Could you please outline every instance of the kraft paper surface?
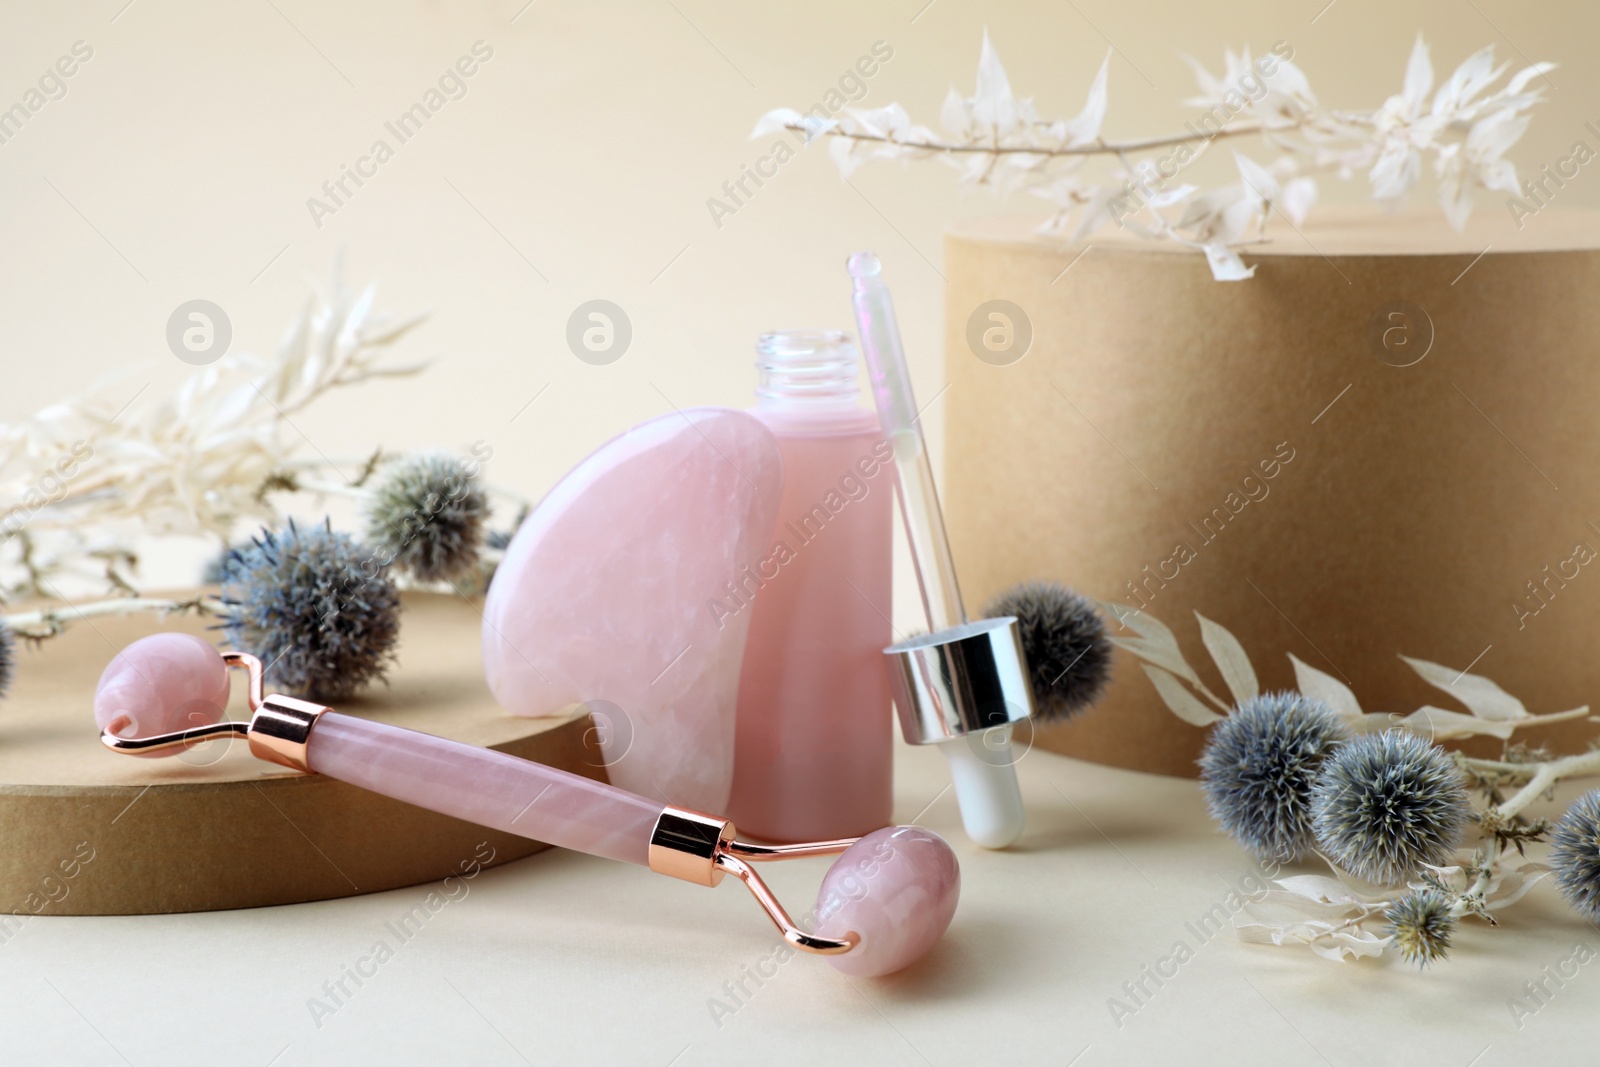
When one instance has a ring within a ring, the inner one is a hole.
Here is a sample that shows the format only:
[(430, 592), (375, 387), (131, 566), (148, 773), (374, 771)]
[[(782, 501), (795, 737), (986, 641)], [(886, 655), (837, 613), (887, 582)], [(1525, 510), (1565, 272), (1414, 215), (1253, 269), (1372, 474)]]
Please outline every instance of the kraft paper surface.
[[(953, 549), (970, 605), (978, 606), (1020, 580), (1053, 578), (1094, 597), (1136, 605), (1171, 626), (1205, 683), (1226, 693), (1199, 640), (1196, 610), (1232, 630), (1248, 650), (1264, 689), (1294, 686), (1288, 653), (1348, 684), (1366, 710), (1407, 714), (1426, 704), (1462, 711), (1449, 694), (1421, 682), (1401, 654), (1490, 677), (1539, 715), (1600, 699), (1600, 421), (1593, 415), (1600, 388), (1600, 215), (1546, 209), (1517, 230), (1504, 212), (1486, 204), (1458, 236), (1429, 207), (1391, 218), (1375, 208), (1321, 209), (1299, 235), (1275, 214), (1269, 243), (1244, 250), (1257, 275), (1240, 283), (1214, 282), (1201, 256), (1172, 245), (1099, 235), (1077, 246), (1033, 234), (1037, 219), (986, 219), (947, 234), (946, 504)], [(1119, 651), (1107, 698), (1071, 723), (1038, 729), (1037, 744), (1061, 752), (1125, 767), (1191, 776), (1205, 733), (1168, 712), (1134, 657)], [(1582, 720), (1529, 730), (1525, 739), (1563, 751), (1583, 749), (1595, 726)], [(1005, 321), (992, 319), (990, 301), (1007, 301), (1032, 335), (1020, 359)], [(973, 346), (968, 329), (975, 317), (1002, 330)]]

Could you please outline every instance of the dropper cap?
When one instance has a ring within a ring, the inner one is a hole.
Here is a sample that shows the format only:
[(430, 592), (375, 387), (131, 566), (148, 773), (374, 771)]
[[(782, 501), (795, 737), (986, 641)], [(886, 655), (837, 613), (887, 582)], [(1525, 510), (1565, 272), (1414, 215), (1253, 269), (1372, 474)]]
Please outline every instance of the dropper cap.
[(1019, 838), (1026, 820), (1009, 737), (1009, 724), (1033, 715), (1034, 699), (1015, 617), (967, 622), (893, 307), (876, 255), (863, 252), (851, 256), (846, 264), (854, 283), (853, 299), (860, 343), (883, 431), (895, 448), (898, 495), (930, 632), (885, 648), (894, 698), (905, 739), (910, 744), (938, 744), (947, 757), (965, 829), (975, 842), (987, 848), (1005, 848)]

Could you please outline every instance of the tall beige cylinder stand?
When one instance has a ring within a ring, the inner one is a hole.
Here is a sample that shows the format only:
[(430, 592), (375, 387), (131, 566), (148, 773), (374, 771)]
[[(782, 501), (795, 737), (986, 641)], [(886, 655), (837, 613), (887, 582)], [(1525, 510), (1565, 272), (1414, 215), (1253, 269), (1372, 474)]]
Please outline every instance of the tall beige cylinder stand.
[[(1054, 578), (1094, 597), (1137, 605), (1172, 627), (1209, 686), (1225, 692), (1200, 643), (1195, 611), (1231, 628), (1249, 652), (1265, 689), (1294, 686), (1289, 654), (1348, 683), (1366, 710), (1408, 713), (1426, 704), (1460, 710), (1449, 694), (1426, 685), (1398, 656), (1405, 654), (1491, 677), (1537, 715), (1600, 701), (1600, 216), (1545, 209), (1516, 227), (1498, 197), (1481, 200), (1465, 234), (1454, 234), (1432, 206), (1389, 217), (1375, 207), (1323, 208), (1298, 232), (1274, 214), (1267, 243), (1244, 250), (1254, 279), (1217, 283), (1196, 252), (1115, 234), (1075, 246), (1035, 234), (1036, 219), (983, 219), (947, 235), (945, 497), (955, 558), (974, 607), (1020, 580)], [(1119, 651), (1107, 698), (1074, 721), (1037, 731), (1041, 747), (1111, 765), (1192, 776), (1205, 734), (1170, 714), (1133, 658)], [(1526, 739), (1564, 751), (1583, 749), (1595, 726), (1581, 720), (1530, 730)], [(1491, 740), (1472, 742), (1477, 753), (1499, 750)]]

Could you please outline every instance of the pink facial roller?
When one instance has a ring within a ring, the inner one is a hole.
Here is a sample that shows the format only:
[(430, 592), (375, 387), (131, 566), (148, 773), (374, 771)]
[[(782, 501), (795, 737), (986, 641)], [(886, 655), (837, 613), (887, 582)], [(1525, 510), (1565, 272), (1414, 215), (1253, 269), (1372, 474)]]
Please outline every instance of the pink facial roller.
[[(802, 951), (828, 956), (832, 966), (849, 975), (876, 976), (902, 969), (926, 953), (948, 927), (959, 897), (959, 870), (953, 853), (942, 837), (917, 827), (888, 827), (856, 839), (768, 847), (737, 841), (733, 824), (719, 817), (655, 802), (596, 781), (506, 754), (347, 715), (292, 696), (263, 695), (261, 661), (245, 652), (220, 652), (196, 636), (166, 632), (136, 641), (110, 663), (99, 682), (94, 709), (103, 744), (119, 754), (169, 756), (192, 744), (218, 739), (245, 739), (253, 756), (304, 772), (321, 773), (374, 792), (477, 824), (605, 858), (648, 866), (655, 872), (713, 887), (729, 872), (741, 879), (789, 943)], [(814, 915), (815, 934), (801, 931), (753, 868), (752, 863), (840, 853), (823, 880)], [(229, 666), (248, 670), (250, 722), (224, 721)]]

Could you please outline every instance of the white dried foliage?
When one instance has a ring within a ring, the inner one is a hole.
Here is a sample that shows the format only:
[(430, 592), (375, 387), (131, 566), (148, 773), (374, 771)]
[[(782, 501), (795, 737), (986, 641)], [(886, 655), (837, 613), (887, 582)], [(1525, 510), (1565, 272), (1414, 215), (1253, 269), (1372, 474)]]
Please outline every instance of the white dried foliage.
[[(965, 97), (952, 85), (940, 113), (942, 136), (915, 122), (898, 102), (874, 109), (846, 108), (831, 118), (785, 108), (769, 111), (757, 124), (753, 137), (785, 129), (804, 133), (807, 141), (828, 137), (832, 157), (846, 178), (865, 160), (939, 159), (961, 171), (961, 181), (1004, 193), (1021, 188), (1050, 202), (1057, 209), (1041, 230), (1079, 241), (1111, 224), (1153, 239), (1172, 240), (1203, 252), (1216, 280), (1241, 280), (1253, 276), (1238, 250), (1266, 239), (1266, 222), (1276, 210), (1298, 229), (1317, 199), (1317, 175), (1346, 179), (1365, 173), (1374, 200), (1399, 206), (1431, 168), (1444, 215), (1458, 231), (1466, 224), (1476, 188), (1518, 193), (1516, 167), (1503, 157), (1527, 129), (1529, 109), (1541, 100), (1542, 88), (1534, 83), (1555, 66), (1541, 62), (1524, 67), (1491, 92), (1509, 67), (1495, 64), (1491, 45), (1470, 56), (1437, 89), (1428, 47), (1418, 35), (1398, 91), (1373, 110), (1350, 112), (1323, 108), (1293, 58), (1263, 54), (1271, 72), (1265, 75), (1250, 51), (1227, 52), (1219, 75), (1189, 57), (1200, 91), (1182, 103), (1224, 117), (1217, 132), (1197, 132), (1113, 142), (1101, 135), (1107, 109), (1109, 52), (1089, 86), (1082, 111), (1070, 119), (1044, 120), (1029, 97), (1018, 97), (985, 31), (973, 94)], [(1178, 174), (1219, 139), (1244, 135), (1255, 137), (1273, 158), (1266, 164), (1242, 152), (1233, 153), (1239, 181), (1208, 190), (1177, 181)], [(1154, 156), (1161, 152), (1166, 171), (1175, 145), (1183, 148), (1175, 173), (1163, 173)], [(1099, 156), (1106, 164), (1091, 173), (1086, 166)]]
[(1141, 666), (1164, 701), (1173, 713), (1191, 725), (1204, 727), (1221, 720), (1222, 716), (1209, 708), (1191, 693), (1174, 675), (1163, 669), (1146, 663)]
[(1291, 653), (1287, 654), (1296, 675), (1296, 688), (1305, 696), (1322, 701), (1349, 722), (1357, 722), (1363, 718), (1364, 712), (1351, 689), (1333, 676), (1309, 665)]
[(1319, 956), (1342, 963), (1346, 959), (1378, 956), (1390, 945), (1391, 939), (1367, 929), (1364, 923), (1380, 923), (1388, 901), (1381, 896), (1363, 894), (1337, 878), (1320, 875), (1297, 875), (1272, 880), (1274, 887), (1247, 900), (1232, 920), (1237, 936), (1244, 942), (1280, 945), (1304, 945)]
[[(1480, 736), (1508, 739), (1517, 729), (1586, 717), (1588, 706), (1540, 715), (1529, 713), (1522, 703), (1488, 678), (1419, 659), (1400, 656), (1422, 679), (1448, 693), (1467, 710), (1463, 712), (1425, 706), (1407, 715), (1364, 711), (1352, 690), (1341, 680), (1289, 654), (1298, 693), (1322, 702), (1341, 716), (1353, 731), (1381, 731), (1398, 725), (1434, 741)], [(1112, 635), (1110, 641), (1141, 659), (1164, 702), (1181, 719), (1195, 725), (1208, 725), (1257, 692), (1256, 673), (1241, 642), (1226, 627), (1195, 612), (1205, 649), (1234, 698), (1230, 703), (1213, 694), (1186, 658), (1172, 630), (1147, 611), (1112, 601), (1100, 605), (1108, 617), (1133, 632), (1134, 636)]]
[[(1245, 901), (1232, 921), (1237, 936), (1244, 942), (1280, 945), (1303, 945), (1321, 957), (1338, 962), (1380, 955), (1394, 943), (1387, 933), (1385, 911), (1398, 895), (1393, 891), (1371, 892), (1346, 878), (1306, 874), (1273, 879), (1272, 888)], [(1500, 852), (1486, 863), (1477, 855), (1471, 864), (1440, 867), (1425, 864), (1427, 886), (1444, 891), (1453, 902), (1452, 912), (1459, 916), (1474, 915), (1487, 919), (1495, 911), (1514, 904), (1551, 872), (1546, 864), (1528, 861), (1514, 862), (1510, 853)]]
[(1201, 628), (1202, 639), (1231, 693), (1235, 706), (1258, 696), (1260, 691), (1255, 671), (1241, 642), (1226, 628), (1196, 612), (1196, 616)]
[[(337, 269), (331, 287), (314, 293), (286, 330), (274, 359), (232, 353), (191, 373), (170, 396), (153, 397), (141, 389), (138, 371), (124, 372), (79, 397), (48, 407), (27, 420), (0, 425), (0, 515), (8, 518), (0, 552), (0, 596), (56, 596), (56, 579), (71, 575), (103, 577), (126, 589), (123, 567), (133, 561), (133, 542), (138, 535), (209, 535), (225, 542), (244, 519), (271, 523), (277, 516), (266, 494), (306, 442), (292, 424), (296, 416), (330, 392), (376, 378), (414, 374), (423, 368), (386, 363), (393, 344), (421, 318), (396, 321), (374, 309), (376, 282), (353, 292), (340, 284)], [(91, 454), (64, 479), (58, 466), (76, 447)]]

